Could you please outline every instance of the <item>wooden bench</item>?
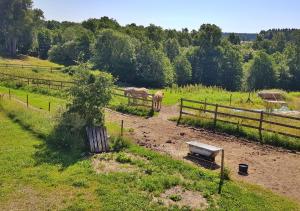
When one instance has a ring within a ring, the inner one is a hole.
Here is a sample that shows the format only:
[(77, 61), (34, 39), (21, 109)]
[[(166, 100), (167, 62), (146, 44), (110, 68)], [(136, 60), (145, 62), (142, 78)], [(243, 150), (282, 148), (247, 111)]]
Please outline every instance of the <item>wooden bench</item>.
[(97, 153), (108, 152), (109, 150), (109, 136), (107, 135), (107, 131), (106, 127), (86, 127), (86, 130), (91, 153)]
[(189, 141), (191, 142), (187, 142), (188, 146), (189, 146), (189, 150), (191, 154), (198, 157), (203, 158), (212, 162), (215, 162), (215, 158), (222, 149), (223, 148), (216, 147), (211, 145), (205, 144), (195, 141)]

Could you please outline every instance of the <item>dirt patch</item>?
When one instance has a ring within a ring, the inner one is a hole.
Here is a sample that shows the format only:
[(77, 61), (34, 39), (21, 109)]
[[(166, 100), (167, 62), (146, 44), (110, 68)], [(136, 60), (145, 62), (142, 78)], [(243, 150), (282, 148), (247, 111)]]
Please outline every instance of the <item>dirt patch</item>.
[[(220, 133), (216, 133), (203, 129), (197, 129), (190, 127), (178, 126), (173, 122), (167, 120), (178, 115), (178, 110), (175, 105), (170, 107), (163, 107), (159, 115), (148, 119), (129, 115), (125, 115), (112, 111), (108, 111), (106, 117), (110, 121), (114, 121), (118, 123), (124, 119), (124, 126), (128, 128), (134, 128), (130, 134), (137, 144), (161, 152), (168, 154), (178, 159), (185, 159), (188, 152), (187, 141), (194, 140), (220, 147), (225, 150), (225, 164), (231, 171), (234, 179), (243, 180), (252, 183), (261, 185), (278, 193), (285, 195), (300, 202), (300, 154), (291, 152), (283, 149), (260, 144), (248, 141), (248, 140)], [(238, 163), (245, 163), (249, 164), (249, 175), (245, 177), (238, 174)], [(220, 156), (217, 155), (216, 162), (220, 164)]]
[(179, 186), (176, 186), (172, 188), (167, 190), (158, 197), (154, 199), (154, 201), (168, 207), (176, 205), (180, 208), (184, 208), (182, 207), (193, 209), (191, 210), (197, 209), (204, 210), (208, 208), (208, 204), (206, 199), (198, 192), (187, 190)]
[(103, 173), (122, 172), (134, 172), (138, 170), (136, 167), (127, 163), (121, 163), (116, 161), (113, 154), (106, 154), (106, 157), (101, 156), (96, 156), (93, 160), (92, 162), (94, 170), (97, 172), (95, 173)]

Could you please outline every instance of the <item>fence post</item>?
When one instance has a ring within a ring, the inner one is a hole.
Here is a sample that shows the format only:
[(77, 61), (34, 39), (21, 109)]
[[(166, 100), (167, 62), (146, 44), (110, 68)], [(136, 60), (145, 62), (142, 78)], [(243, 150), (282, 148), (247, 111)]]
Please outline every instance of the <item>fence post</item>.
[(152, 105), (151, 105), (153, 112), (154, 110), (154, 94), (152, 94)]
[(50, 113), (51, 107), (51, 102), (49, 102), (48, 106), (48, 110)]
[(232, 93), (230, 96), (230, 107), (232, 103)]
[(206, 113), (207, 105), (207, 98), (205, 98), (204, 109), (204, 113)]
[(61, 82), (61, 91), (63, 87), (63, 82)]
[(220, 178), (219, 187), (218, 193), (220, 194), (221, 193), (222, 185), (223, 187), (224, 175), (224, 149), (222, 149), (221, 166)]
[(216, 128), (217, 120), (218, 106), (218, 105), (217, 103), (215, 107), (214, 120), (214, 130)]
[(29, 104), (29, 100), (28, 97), (29, 99), (28, 95), (27, 93), (27, 95), (26, 104), (28, 109)]
[(262, 141), (262, 125), (263, 121), (264, 113), (265, 112), (261, 111), (260, 116), (259, 129), (259, 133), (260, 141)]
[(121, 137), (123, 137), (124, 124), (124, 120), (121, 120)]
[(9, 88), (9, 98), (11, 101), (11, 92)]
[(183, 99), (181, 98), (180, 108), (180, 112), (179, 117), (177, 122), (177, 126), (178, 126), (182, 117), (182, 111), (183, 103)]

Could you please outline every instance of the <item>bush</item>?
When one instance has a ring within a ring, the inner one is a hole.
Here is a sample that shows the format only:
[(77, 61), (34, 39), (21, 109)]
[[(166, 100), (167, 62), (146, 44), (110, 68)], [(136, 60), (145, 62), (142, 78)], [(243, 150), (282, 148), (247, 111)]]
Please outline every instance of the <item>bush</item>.
[(111, 139), (111, 143), (110, 148), (114, 151), (118, 152), (123, 150), (124, 149), (128, 148), (130, 145), (130, 144), (129, 140), (127, 140), (120, 136), (116, 137)]
[(116, 157), (116, 161), (120, 163), (131, 163), (132, 161), (130, 157), (128, 157), (125, 153), (121, 153), (117, 155), (119, 156)]
[(177, 202), (181, 200), (183, 198), (179, 195), (173, 194), (168, 197), (172, 200), (172, 201)]
[(113, 107), (113, 109), (119, 112), (124, 113), (131, 114), (139, 116), (147, 117), (151, 117), (154, 116), (155, 113), (154, 110), (150, 109), (150, 110), (145, 108), (130, 106), (124, 104), (120, 104), (118, 105)]

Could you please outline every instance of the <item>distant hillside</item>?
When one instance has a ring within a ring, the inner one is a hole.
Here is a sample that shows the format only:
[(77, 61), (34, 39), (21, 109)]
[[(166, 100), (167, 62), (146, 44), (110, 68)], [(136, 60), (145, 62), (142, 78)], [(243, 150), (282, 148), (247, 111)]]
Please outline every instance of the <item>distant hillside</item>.
[[(234, 33), (240, 37), (241, 41), (252, 41), (256, 40), (257, 34), (255, 33)], [(228, 32), (224, 32), (223, 35), (223, 37), (228, 37), (230, 33)]]

